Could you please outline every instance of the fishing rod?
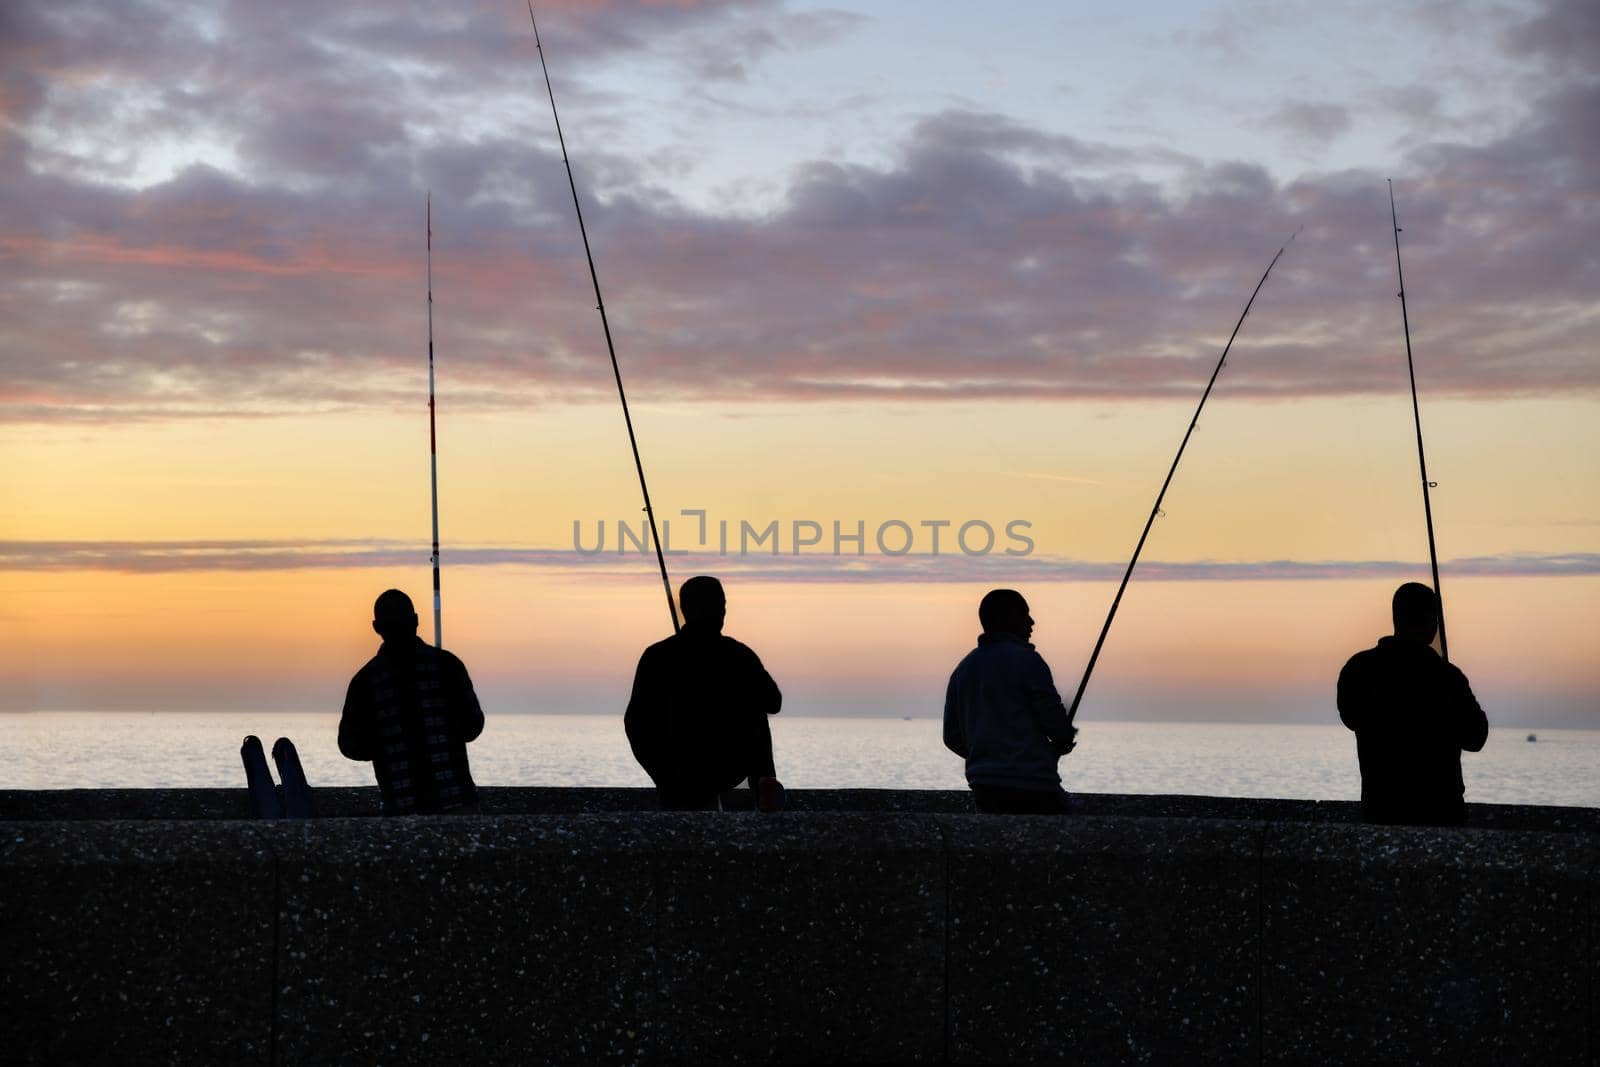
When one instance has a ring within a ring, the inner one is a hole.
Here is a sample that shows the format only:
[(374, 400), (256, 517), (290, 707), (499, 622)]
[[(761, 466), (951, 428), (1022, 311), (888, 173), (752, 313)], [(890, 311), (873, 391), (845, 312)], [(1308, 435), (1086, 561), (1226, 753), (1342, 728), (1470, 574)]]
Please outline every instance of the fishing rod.
[(431, 190), (427, 197), (425, 214), (427, 279), (428, 379), (429, 396), (428, 401), (429, 418), (432, 533), (432, 574), (435, 647), (442, 648), (442, 626), (441, 603), (437, 457), (435, 421), (435, 388), (433, 322), (433, 294), (431, 282)]
[(674, 599), (633, 425), (625, 393), (596, 269), (587, 235), (569, 156), (566, 148), (543, 49), (531, 0), (528, 0), (528, 8), (559, 143), (561, 149), (599, 313), (617, 387), (643, 499), (643, 509), (646, 514), (675, 633), (680, 629), (678, 612)]
[(1090, 657), (1081, 681), (1067, 713), (1068, 725), (1073, 722), (1120, 603), (1146, 540), (1156, 518), (1161, 514), (1161, 504), (1197, 422), (1240, 329), (1256, 298), (1277, 262), (1298, 233), (1298, 228), (1277, 252), (1262, 275), (1239, 317), (1207, 384), (1160, 490), (1125, 571), (1109, 612)]
[(1441, 658), (1448, 663), (1448, 654), (1438, 561), (1431, 509), (1430, 489), (1437, 484), (1428, 479), (1415, 376), (1399, 241), (1401, 229), (1398, 225), (1391, 179), (1387, 179), (1391, 204), (1391, 217), (1394, 239), (1399, 290), (1398, 295), (1401, 305), (1416, 436), (1434, 591), (1438, 618), (1438, 635)]

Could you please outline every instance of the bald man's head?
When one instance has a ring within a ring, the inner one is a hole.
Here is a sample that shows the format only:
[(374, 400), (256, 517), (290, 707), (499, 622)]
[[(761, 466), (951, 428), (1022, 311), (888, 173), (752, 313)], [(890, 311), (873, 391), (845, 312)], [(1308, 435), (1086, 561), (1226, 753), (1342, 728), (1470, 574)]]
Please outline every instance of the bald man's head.
[(415, 635), (418, 627), (418, 618), (411, 600), (407, 594), (397, 589), (389, 589), (380, 594), (374, 603), (372, 627), (385, 641), (402, 640)]
[(680, 586), (679, 603), (685, 622), (700, 627), (711, 627), (720, 630), (725, 617), (726, 601), (724, 592), (719, 580), (711, 576), (696, 576), (687, 580)]
[(1034, 624), (1025, 598), (1017, 591), (1010, 589), (995, 589), (984, 595), (979, 606), (980, 622), (985, 633), (990, 634), (1006, 633), (1028, 640), (1031, 636)]
[(1421, 583), (1412, 582), (1401, 585), (1396, 591), (1392, 600), (1392, 614), (1395, 636), (1427, 644), (1432, 642), (1437, 632), (1439, 613), (1437, 596), (1432, 588)]

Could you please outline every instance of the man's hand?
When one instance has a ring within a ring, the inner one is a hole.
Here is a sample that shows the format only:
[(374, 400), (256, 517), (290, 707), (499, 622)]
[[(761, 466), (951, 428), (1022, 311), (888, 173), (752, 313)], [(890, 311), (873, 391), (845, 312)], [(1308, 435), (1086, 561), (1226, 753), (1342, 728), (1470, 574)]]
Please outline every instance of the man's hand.
[(1076, 738), (1078, 731), (1076, 726), (1069, 727), (1070, 732), (1065, 739), (1055, 739), (1055, 751), (1058, 756), (1063, 756), (1074, 750), (1076, 745)]

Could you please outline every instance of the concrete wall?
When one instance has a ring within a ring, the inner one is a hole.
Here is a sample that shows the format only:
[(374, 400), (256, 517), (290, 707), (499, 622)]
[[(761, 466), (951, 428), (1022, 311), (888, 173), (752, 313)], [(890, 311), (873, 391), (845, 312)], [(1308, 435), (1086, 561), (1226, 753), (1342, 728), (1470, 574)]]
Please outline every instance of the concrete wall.
[[(1506, 808), (1501, 823), (1555, 828), (1430, 830), (1353, 825), (1348, 806), (1187, 798), (1092, 798), (1079, 818), (998, 818), (967, 814), (961, 793), (796, 793), (796, 810), (782, 815), (653, 813), (639, 790), (516, 790), (490, 796), (504, 813), (477, 817), (253, 822), (218, 817), (241, 798), (224, 791), (120, 795), (123, 811), (211, 813), (205, 818), (65, 819), (104, 808), (109, 795), (0, 793), (0, 1058), (8, 1062), (360, 1063), (471, 1062), (1369, 1062), (1594, 1063), (1600, 967), (1593, 927), (1600, 851), (1594, 811)], [(366, 790), (319, 793), (325, 809), (365, 803)]]

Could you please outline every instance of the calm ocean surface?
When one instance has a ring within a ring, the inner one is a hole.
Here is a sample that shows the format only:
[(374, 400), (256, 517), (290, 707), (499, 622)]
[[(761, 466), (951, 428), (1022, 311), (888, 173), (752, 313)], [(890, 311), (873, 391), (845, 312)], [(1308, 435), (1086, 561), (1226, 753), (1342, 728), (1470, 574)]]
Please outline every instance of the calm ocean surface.
[[(370, 766), (344, 760), (336, 750), (337, 715), (324, 713), (0, 712), (0, 788), (219, 787), (243, 785), (238, 749), (243, 736), (254, 732), (268, 748), (279, 735), (294, 739), (312, 785), (372, 785)], [(1360, 788), (1353, 736), (1340, 726), (1082, 722), (1078, 749), (1061, 763), (1067, 788), (1089, 792), (1156, 793), (1357, 800)], [(961, 761), (942, 748), (939, 720), (781, 716), (772, 722), (779, 775), (790, 787), (964, 788)], [(475, 779), (486, 785), (649, 786), (632, 759), (619, 716), (510, 714), (492, 717), (482, 737), (469, 748)], [(1495, 729), (1484, 752), (1463, 756), (1468, 801), (1600, 807), (1600, 730), (1539, 730), (1537, 743), (1526, 742), (1527, 730)]]

